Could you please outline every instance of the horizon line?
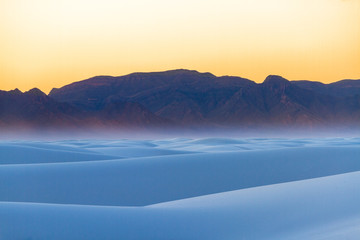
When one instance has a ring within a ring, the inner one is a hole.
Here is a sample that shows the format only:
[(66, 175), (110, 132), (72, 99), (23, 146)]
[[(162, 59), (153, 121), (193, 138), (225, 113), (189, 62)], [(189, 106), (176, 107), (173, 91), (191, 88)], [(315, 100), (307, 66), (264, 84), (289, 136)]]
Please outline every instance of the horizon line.
[(39, 87), (35, 86), (26, 90), (22, 90), (18, 87), (17, 87), (13, 89), (6, 90), (4, 89), (0, 89), (0, 91), (6, 91), (6, 92), (19, 90), (21, 93), (25, 93), (30, 91), (34, 89), (38, 89), (39, 90), (47, 95), (49, 95), (52, 90), (54, 89), (58, 89), (71, 84), (89, 80), (93, 78), (100, 77), (109, 77), (118, 78), (132, 75), (137, 74), (157, 74), (171, 72), (182, 71), (191, 72), (195, 72), (199, 74), (210, 74), (214, 76), (215, 78), (228, 77), (232, 77), (244, 79), (251, 81), (257, 84), (263, 84), (268, 77), (273, 76), (277, 76), (282, 78), (290, 82), (297, 81), (306, 81), (323, 84), (324, 85), (328, 85), (342, 81), (359, 81), (360, 77), (358, 78), (346, 78), (327, 83), (322, 82), (320, 81), (304, 79), (293, 79), (289, 80), (289, 79), (279, 74), (269, 74), (262, 82), (258, 82), (253, 80), (249, 78), (239, 76), (231, 75), (216, 75), (211, 72), (205, 71), (206, 72), (201, 72), (197, 70), (192, 69), (180, 68), (176, 68), (174, 69), (155, 71), (137, 71), (122, 75), (116, 75), (118, 76), (111, 75), (101, 74), (90, 77), (80, 80), (71, 82), (71, 83), (63, 85), (59, 87), (52, 87), (48, 92), (43, 90)]

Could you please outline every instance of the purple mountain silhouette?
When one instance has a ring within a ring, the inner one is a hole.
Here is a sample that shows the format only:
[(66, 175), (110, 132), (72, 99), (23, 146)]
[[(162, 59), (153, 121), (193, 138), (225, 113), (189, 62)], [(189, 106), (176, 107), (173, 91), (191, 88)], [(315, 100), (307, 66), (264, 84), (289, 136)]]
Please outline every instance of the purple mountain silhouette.
[(53, 89), (48, 96), (37, 89), (33, 89), (28, 92), (23, 93), (18, 90), (6, 92), (0, 90), (0, 124), (4, 126), (17, 125), (36, 127), (52, 126), (91, 127), (138, 127), (143, 128), (157, 126), (177, 126), (232, 127), (303, 126), (307, 127), (341, 125), (360, 125), (360, 80), (345, 80), (330, 84), (307, 81), (289, 81), (279, 76), (269, 75), (261, 85), (244, 78), (227, 76), (217, 77), (211, 74), (181, 69), (163, 72), (143, 73), (135, 73), (121, 77), (99, 76), (70, 84), (58, 89)]

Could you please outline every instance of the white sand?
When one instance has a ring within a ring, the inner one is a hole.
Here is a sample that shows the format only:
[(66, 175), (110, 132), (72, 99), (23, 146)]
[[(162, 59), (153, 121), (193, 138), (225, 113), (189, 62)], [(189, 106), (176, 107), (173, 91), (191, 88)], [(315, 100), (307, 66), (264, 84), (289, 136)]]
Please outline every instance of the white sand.
[(357, 239), (360, 235), (360, 155), (360, 138), (341, 139), (236, 139), (212, 138), (208, 139), (123, 140), (114, 141), (74, 140), (53, 142), (7, 141), (0, 142), (0, 240), (37, 240), (124, 239), (164, 240), (177, 239), (323, 239)]

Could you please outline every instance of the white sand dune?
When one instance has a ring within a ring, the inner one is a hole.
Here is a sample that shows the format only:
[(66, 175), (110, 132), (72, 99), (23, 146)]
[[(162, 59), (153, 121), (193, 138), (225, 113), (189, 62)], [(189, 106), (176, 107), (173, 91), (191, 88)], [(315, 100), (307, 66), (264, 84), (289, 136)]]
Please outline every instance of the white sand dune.
[(355, 157), (360, 156), (360, 148), (350, 147), (311, 147), (307, 148), (293, 148), (257, 151), (214, 153), (186, 154), (168, 156), (124, 159), (120, 160), (95, 161), (68, 163), (9, 165), (0, 166), (0, 200), (18, 202), (29, 201), (33, 202), (79, 204), (129, 206), (139, 206), (227, 191), (286, 182), (343, 173), (360, 170), (360, 161)]
[(93, 152), (75, 149), (68, 149), (64, 150), (60, 145), (58, 149), (54, 148), (43, 148), (36, 146), (31, 146), (11, 144), (0, 144), (0, 164), (21, 164), (44, 163), (70, 162), (101, 160), (106, 160), (119, 158), (121, 157), (110, 156)]
[(360, 194), (358, 187), (360, 180), (360, 172), (267, 186), (241, 190), (159, 204), (146, 207), (117, 207), (38, 204), (24, 203), (0, 203), (0, 236), (4, 239), (36, 239), (40, 240), (51, 239), (57, 240), (64, 239), (72, 240), (83, 239), (156, 239), (160, 240), (173, 239), (289, 239), (358, 239), (360, 231)]
[(236, 139), (216, 138), (195, 140), (183, 138), (160, 140), (74, 140), (50, 142), (39, 142), (25, 141), (0, 143), (0, 240), (121, 239), (167, 240), (172, 239), (235, 239), (329, 239), (358, 239), (360, 235), (360, 163), (360, 138), (341, 139)]
[(173, 150), (165, 149), (150, 147), (125, 146), (119, 147), (112, 147), (106, 146), (108, 147), (96, 147), (88, 148), (94, 151), (104, 154), (108, 155), (117, 156), (121, 158), (127, 158), (156, 156), (171, 155), (183, 154), (188, 153), (193, 153), (189, 151)]

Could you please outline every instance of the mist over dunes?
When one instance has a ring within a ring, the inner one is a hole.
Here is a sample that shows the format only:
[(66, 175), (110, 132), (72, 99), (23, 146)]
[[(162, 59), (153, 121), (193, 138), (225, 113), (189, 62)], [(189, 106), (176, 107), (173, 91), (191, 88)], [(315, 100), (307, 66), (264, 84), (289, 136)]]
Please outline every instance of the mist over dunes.
[(290, 81), (280, 76), (270, 75), (260, 84), (250, 80), (238, 77), (228, 76), (217, 77), (210, 73), (201, 73), (189, 70), (180, 69), (162, 72), (135, 73), (124, 76), (115, 77), (109, 76), (98, 76), (85, 80), (73, 83), (57, 89), (55, 88), (47, 95), (36, 88), (24, 93), (18, 90), (6, 91), (0, 91), (0, 127), (41, 128), (127, 128), (144, 129), (153, 127), (166, 128), (208, 127), (215, 128), (240, 127), (245, 128), (270, 127), (274, 126), (285, 127), (329, 127), (336, 125), (347, 127), (360, 125), (360, 80), (344, 80), (329, 84), (309, 81)]

